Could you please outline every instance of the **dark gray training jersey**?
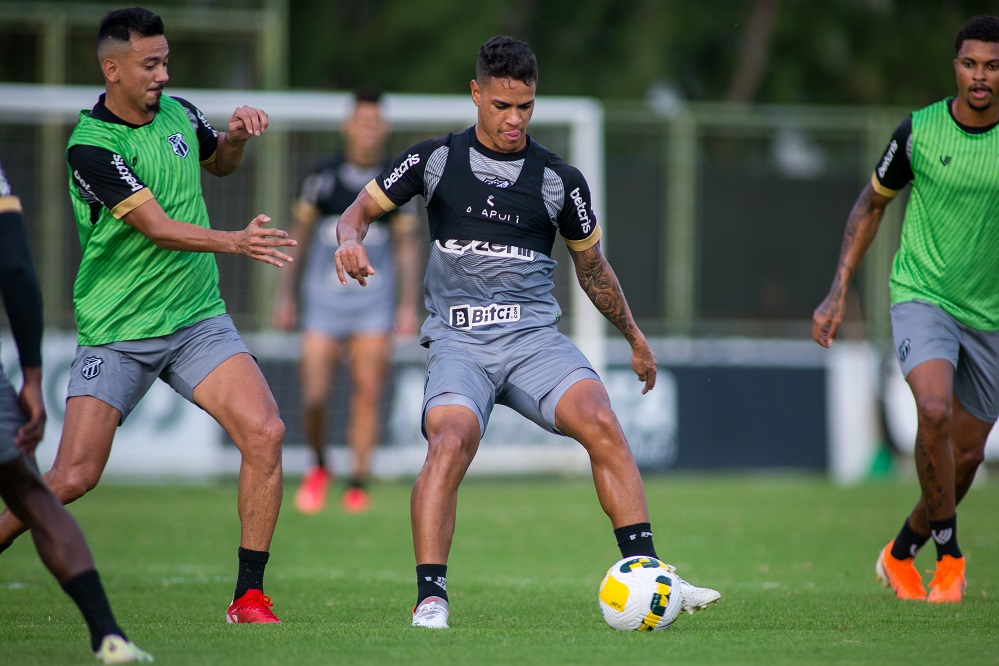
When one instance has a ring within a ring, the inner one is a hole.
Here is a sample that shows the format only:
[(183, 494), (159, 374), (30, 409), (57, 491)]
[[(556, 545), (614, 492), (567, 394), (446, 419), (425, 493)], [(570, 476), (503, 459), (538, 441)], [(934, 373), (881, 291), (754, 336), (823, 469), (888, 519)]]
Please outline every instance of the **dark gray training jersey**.
[(586, 250), (599, 240), (600, 231), (592, 209), (588, 186), (580, 171), (529, 138), (526, 148), (513, 154), (489, 150), (476, 139), (474, 128), (416, 144), (399, 156), (366, 189), (386, 209), (406, 203), (416, 195), (423, 195), (427, 206), (431, 243), (424, 283), (425, 305), (429, 315), (421, 330), (421, 345), (444, 338), (484, 344), (511, 332), (557, 325), (562, 312), (552, 293), (556, 262), (550, 257), (556, 233), (560, 234), (572, 250)]

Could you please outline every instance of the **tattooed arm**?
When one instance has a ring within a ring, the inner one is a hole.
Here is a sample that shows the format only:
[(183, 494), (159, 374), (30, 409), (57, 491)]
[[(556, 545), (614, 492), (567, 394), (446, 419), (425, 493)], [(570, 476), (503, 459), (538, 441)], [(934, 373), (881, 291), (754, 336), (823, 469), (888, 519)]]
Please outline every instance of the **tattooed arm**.
[(655, 356), (647, 340), (636, 324), (615, 273), (603, 255), (598, 242), (587, 249), (578, 251), (570, 248), (570, 253), (574, 262), (577, 279), (581, 287), (600, 312), (621, 332), (632, 348), (632, 367), (639, 379), (646, 383), (641, 393), (646, 394), (655, 384), (657, 367)]
[(859, 195), (850, 212), (843, 238), (838, 264), (830, 290), (825, 298), (813, 312), (813, 339), (824, 347), (830, 347), (835, 339), (844, 316), (846, 291), (860, 263), (876, 234), (885, 209), (892, 198), (876, 191), (873, 185), (870, 181)]

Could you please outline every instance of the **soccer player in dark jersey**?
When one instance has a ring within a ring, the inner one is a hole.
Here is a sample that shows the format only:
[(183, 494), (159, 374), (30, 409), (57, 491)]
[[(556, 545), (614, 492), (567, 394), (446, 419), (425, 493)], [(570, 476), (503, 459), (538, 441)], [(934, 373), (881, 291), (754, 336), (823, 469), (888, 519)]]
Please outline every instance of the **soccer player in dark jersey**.
[[(269, 122), (263, 110), (242, 106), (228, 120), (226, 132), (216, 133), (198, 109), (187, 101), (163, 95), (170, 53), (160, 17), (141, 7), (112, 11), (102, 20), (98, 34), (98, 56), (107, 88), (92, 111), (83, 111), (67, 147), (70, 192), (83, 252), (73, 291), (79, 348), (70, 372), (63, 432), (54, 464), (44, 479), (63, 502), (74, 501), (96, 485), (110, 455), (114, 434), (157, 377), (216, 419), (234, 441), (242, 456), (238, 492), (241, 531), (235, 596), (226, 616), (229, 622), (278, 622), (263, 591), (263, 576), (282, 495), (281, 445), (285, 427), (267, 383), (227, 314), (219, 292), (215, 252), (241, 254), (279, 267), (291, 259), (280, 250), (295, 243), (284, 231), (264, 228), (270, 218), (259, 214), (241, 232), (211, 230), (201, 188), (201, 168), (218, 177), (232, 173), (241, 162), (246, 142), (265, 131)], [(0, 543), (9, 542), (26, 527), (7, 511), (0, 518)]]
[(19, 198), (14, 194), (0, 165), (0, 292), (18, 350), (22, 376), (22, 389), (16, 393), (0, 363), (0, 497), (9, 509), (29, 526), (41, 560), (80, 609), (90, 632), (91, 648), (101, 663), (152, 662), (152, 657), (130, 642), (115, 620), (83, 533), (78, 524), (39, 476), (34, 460), (34, 452), (43, 435), (46, 417), (42, 391), (42, 306), (40, 289), (28, 246)]
[[(914, 396), (918, 414), (915, 461), (922, 494), (897, 536), (882, 549), (876, 564), (877, 577), (900, 598), (948, 603), (961, 602), (965, 592), (965, 562), (957, 537), (956, 506), (966, 494), (983, 459), (987, 437), (999, 414), (999, 172), (996, 167), (999, 139), (999, 16), (977, 16), (965, 24), (955, 37), (957, 94), (913, 113), (896, 130), (870, 180), (851, 209), (831, 290), (813, 314), (813, 339), (827, 348), (833, 343), (844, 314), (847, 288), (876, 232), (886, 207), (908, 183), (912, 187), (890, 279), (893, 337), (899, 363)], [(928, 592), (914, 563), (918, 550), (932, 537), (936, 547), (936, 568)]]
[(335, 232), (337, 220), (365, 185), (389, 164), (384, 147), (390, 128), (382, 113), (379, 90), (364, 88), (356, 91), (351, 112), (342, 125), (344, 152), (322, 162), (307, 175), (292, 210), (293, 222), (290, 233), (300, 244), (290, 255), (304, 257), (282, 272), (274, 313), (274, 324), (281, 330), (292, 330), (300, 315), (302, 331), (299, 373), (302, 398), (302, 425), (314, 460), (295, 495), (295, 508), (308, 515), (322, 510), (333, 471), (325, 456), (326, 404), (341, 358), (347, 361), (350, 379), (347, 443), (353, 455), (353, 469), (341, 501), (346, 512), (363, 512), (369, 504), (366, 483), (379, 434), (381, 395), (391, 360), (392, 334), (413, 335), (417, 330), (417, 302), (419, 285), (415, 206), (397, 209), (379, 220), (368, 232), (366, 249), (379, 277), (362, 289), (355, 281), (343, 286), (336, 277), (333, 255), (337, 247)]
[[(412, 614), (415, 627), (447, 628), (449, 614), (446, 567), (455, 526), (458, 487), (475, 454), (495, 403), (506, 405), (547, 430), (577, 439), (588, 452), (599, 502), (611, 522), (622, 556), (656, 556), (642, 478), (601, 380), (581, 351), (556, 329), (562, 312), (552, 294), (555, 263), (550, 254), (557, 231), (567, 243), (581, 287), (632, 346), (632, 366), (646, 392), (654, 387), (657, 369), (655, 355), (633, 318), (615, 274), (600, 251), (600, 232), (583, 174), (526, 135), (534, 108), (538, 73), (535, 56), (524, 43), (510, 37), (494, 37), (481, 46), (471, 92), (478, 120), (470, 129), (413, 145), (363, 191), (338, 222), (337, 273), (345, 284), (348, 276), (365, 285), (373, 272), (363, 241), (371, 221), (420, 194), (426, 201), (432, 240), (424, 283), (425, 302), (429, 315), (421, 330), (421, 343), (429, 348), (422, 423), (428, 442), (427, 460), (414, 486), (411, 502), (417, 581), (417, 602)], [(685, 612), (703, 608), (721, 597), (717, 591), (684, 583), (680, 584)]]

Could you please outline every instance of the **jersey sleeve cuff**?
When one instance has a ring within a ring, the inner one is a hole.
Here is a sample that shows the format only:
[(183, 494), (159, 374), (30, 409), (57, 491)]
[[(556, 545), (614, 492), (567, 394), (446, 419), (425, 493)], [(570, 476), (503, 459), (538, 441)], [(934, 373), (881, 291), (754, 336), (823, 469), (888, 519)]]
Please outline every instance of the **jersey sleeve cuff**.
[(22, 212), (21, 202), (17, 196), (9, 195), (11, 196), (0, 196), (0, 213), (14, 212), (18, 213)]
[(397, 207), (382, 190), (374, 178), (365, 185), (365, 190), (386, 213), (393, 210)]
[(877, 173), (872, 173), (871, 180), (872, 188), (880, 195), (890, 198), (894, 198), (899, 194), (899, 190), (895, 190), (888, 188), (881, 184), (877, 177)]
[(566, 244), (572, 251), (584, 251), (594, 246), (600, 239), (602, 235), (602, 230), (600, 226), (596, 225), (593, 232), (586, 239), (574, 240), (565, 239)]
[(119, 220), (136, 208), (142, 204), (154, 198), (148, 187), (145, 187), (121, 202), (109, 211), (114, 218)]

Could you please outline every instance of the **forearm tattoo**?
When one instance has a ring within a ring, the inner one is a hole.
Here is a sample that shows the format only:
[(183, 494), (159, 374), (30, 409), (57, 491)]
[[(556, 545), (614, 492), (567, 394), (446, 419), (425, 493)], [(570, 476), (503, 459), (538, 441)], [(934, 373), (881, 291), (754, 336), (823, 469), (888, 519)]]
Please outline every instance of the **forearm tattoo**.
[(600, 253), (587, 251), (580, 254), (576, 264), (576, 274), (580, 285), (599, 311), (618, 329), (629, 343), (636, 341), (634, 321), (615, 273), (607, 261)]

